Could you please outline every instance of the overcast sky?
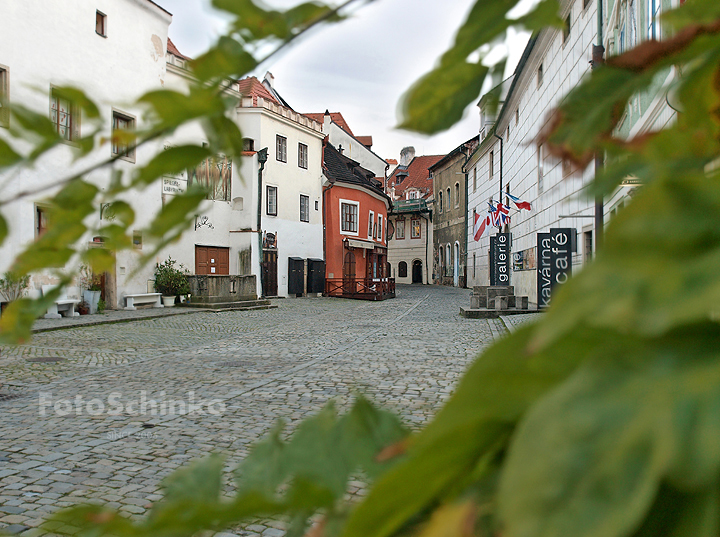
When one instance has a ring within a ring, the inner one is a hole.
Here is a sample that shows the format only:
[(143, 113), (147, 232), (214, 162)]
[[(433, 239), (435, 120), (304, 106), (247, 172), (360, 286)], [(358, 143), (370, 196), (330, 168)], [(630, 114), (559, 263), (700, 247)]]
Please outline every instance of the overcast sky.
[[(445, 154), (479, 132), (479, 112), (474, 104), (466, 112), (464, 120), (447, 132), (429, 137), (394, 129), (397, 122), (397, 108), (400, 97), (411, 84), (434, 66), (438, 58), (451, 44), (456, 30), (464, 19), (474, 0), (378, 0), (355, 10), (349, 20), (320, 28), (259, 68), (255, 74), (261, 79), (267, 69), (273, 73), (277, 90), (297, 112), (341, 112), (355, 135), (372, 135), (374, 143), (373, 150), (382, 157), (398, 159), (400, 150), (407, 145), (414, 146), (417, 154)], [(174, 15), (169, 35), (182, 53), (194, 57), (208, 48), (225, 27), (223, 17), (211, 8), (209, 0), (155, 0)], [(520, 36), (511, 41), (509, 63), (507, 73), (511, 73), (527, 41), (527, 36)], [(298, 4), (300, 0), (275, 0), (267, 3), (280, 8)]]

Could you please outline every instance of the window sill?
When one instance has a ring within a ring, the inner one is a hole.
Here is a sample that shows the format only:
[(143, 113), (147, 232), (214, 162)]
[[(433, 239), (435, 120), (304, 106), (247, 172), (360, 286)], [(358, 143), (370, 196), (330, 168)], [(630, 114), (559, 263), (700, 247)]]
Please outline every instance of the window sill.
[(96, 35), (97, 35), (103, 38), (107, 39), (107, 35), (106, 34), (102, 34), (96, 31)]

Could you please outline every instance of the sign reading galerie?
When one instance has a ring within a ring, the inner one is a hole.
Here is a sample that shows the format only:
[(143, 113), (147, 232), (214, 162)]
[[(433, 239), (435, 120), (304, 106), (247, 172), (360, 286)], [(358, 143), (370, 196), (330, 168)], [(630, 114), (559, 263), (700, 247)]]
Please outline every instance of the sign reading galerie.
[(575, 249), (575, 236), (576, 230), (572, 228), (556, 228), (547, 233), (537, 233), (537, 249), (538, 253), (537, 266), (537, 284), (538, 308), (545, 308), (550, 307), (552, 291), (555, 285), (565, 283), (572, 274), (572, 254)]
[(491, 286), (506, 286), (510, 284), (510, 263), (511, 255), (510, 251), (511, 243), (511, 235), (508, 233), (500, 233), (490, 237), (490, 256), (491, 262), (490, 273)]

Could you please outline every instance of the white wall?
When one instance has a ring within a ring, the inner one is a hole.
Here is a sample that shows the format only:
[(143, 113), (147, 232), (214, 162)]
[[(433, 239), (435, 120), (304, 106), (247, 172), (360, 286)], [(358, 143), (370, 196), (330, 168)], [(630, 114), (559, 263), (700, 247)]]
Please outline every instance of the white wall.
[(374, 172), (376, 177), (385, 178), (388, 165), (386, 161), (367, 148), (343, 129), (331, 121), (329, 116), (325, 116), (325, 121), (323, 126), (323, 130), (329, 137), (330, 143), (336, 148), (342, 147), (344, 155), (358, 162), (364, 168)]
[[(76, 0), (72, 2), (48, 2), (40, 0), (29, 0), (21, 2), (7, 2), (3, 6), (3, 30), (0, 34), (0, 64), (9, 67), (10, 100), (49, 116), (51, 85), (72, 85), (82, 89), (99, 105), (101, 118), (98, 123), (105, 138), (110, 134), (113, 108), (135, 117), (141, 123), (141, 111), (129, 105), (143, 93), (161, 88), (166, 78), (165, 49), (171, 16), (147, 0)], [(26, 169), (17, 174), (1, 193), (4, 198), (23, 190), (34, 190), (110, 157), (112, 152), (107, 142), (87, 157), (73, 163), (74, 147), (69, 144), (56, 149), (40, 159), (34, 169)], [(4, 272), (18, 253), (35, 238), (35, 204), (54, 194), (56, 190), (50, 189), (27, 197), (3, 210), (11, 225), (11, 232), (0, 252), (0, 272)], [(132, 200), (137, 215), (134, 227), (139, 228), (148, 223), (157, 205), (155, 196), (141, 197)], [(136, 150), (136, 163), (118, 162), (118, 168), (131, 172), (152, 157), (158, 145), (149, 144)], [(107, 38), (95, 33), (96, 9), (107, 15)], [(117, 264), (130, 272), (137, 254), (131, 252), (118, 255)], [(107, 183), (110, 174), (106, 169), (91, 174), (88, 178), (101, 186)], [(54, 280), (48, 275), (33, 275), (32, 286), (36, 288)], [(81, 136), (90, 133), (95, 126), (84, 117), (81, 123)], [(136, 280), (144, 282), (152, 272), (151, 268), (142, 271)], [(99, 208), (97, 215), (88, 218), (87, 223), (98, 222)], [(7, 137), (6, 131), (0, 127), (0, 137)]]

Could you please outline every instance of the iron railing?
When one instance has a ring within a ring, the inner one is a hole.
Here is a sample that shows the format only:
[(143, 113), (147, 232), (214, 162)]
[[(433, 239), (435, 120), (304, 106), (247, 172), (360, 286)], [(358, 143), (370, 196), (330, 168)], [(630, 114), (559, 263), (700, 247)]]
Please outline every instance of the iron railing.
[(371, 300), (382, 300), (395, 297), (395, 278), (369, 279), (358, 279), (340, 278), (338, 279), (326, 279), (325, 288), (325, 295), (330, 296)]

